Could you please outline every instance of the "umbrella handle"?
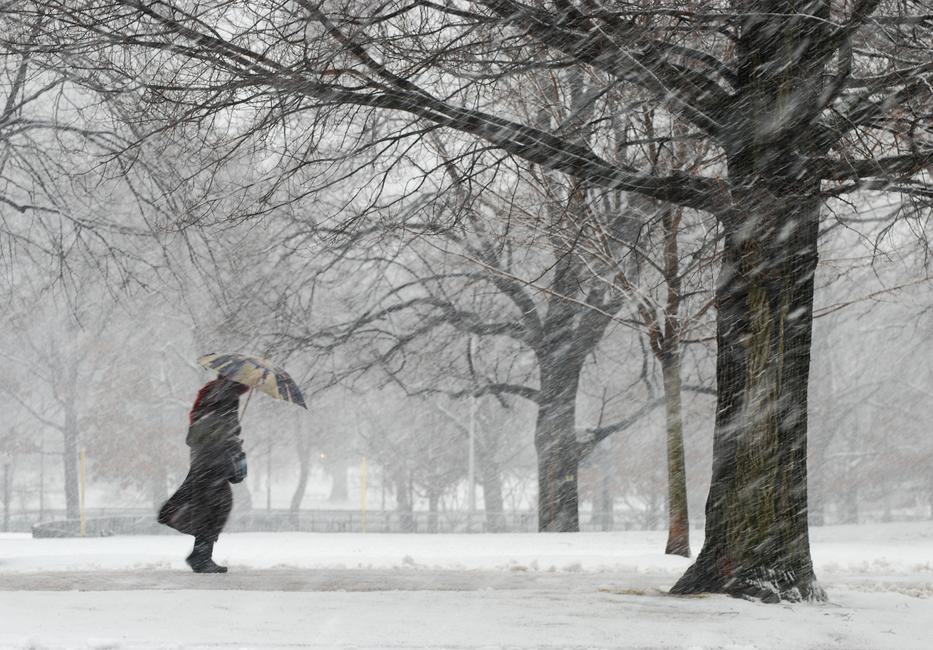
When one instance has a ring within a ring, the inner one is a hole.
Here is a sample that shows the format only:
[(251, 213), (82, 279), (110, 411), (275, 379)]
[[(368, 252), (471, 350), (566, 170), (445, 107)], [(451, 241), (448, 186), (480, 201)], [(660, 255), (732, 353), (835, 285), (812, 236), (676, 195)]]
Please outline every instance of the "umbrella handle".
[(253, 393), (253, 388), (251, 387), (247, 394), (247, 398), (242, 411), (239, 416), (239, 421), (242, 422), (244, 416), (249, 403), (251, 397)]

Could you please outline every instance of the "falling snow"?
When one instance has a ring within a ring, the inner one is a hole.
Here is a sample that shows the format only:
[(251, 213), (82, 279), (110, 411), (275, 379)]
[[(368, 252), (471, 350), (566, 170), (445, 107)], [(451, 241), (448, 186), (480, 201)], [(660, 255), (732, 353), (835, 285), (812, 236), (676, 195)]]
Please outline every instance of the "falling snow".
[(5, 370), (0, 377), (0, 644), (20, 648), (380, 647), (919, 648), (930, 612), (933, 505), (931, 217), (933, 213), (933, 7), (929, 1), (716, 3), (514, 0), (383, 3), (298, 0), (19, 0), (0, 11), (0, 354)]

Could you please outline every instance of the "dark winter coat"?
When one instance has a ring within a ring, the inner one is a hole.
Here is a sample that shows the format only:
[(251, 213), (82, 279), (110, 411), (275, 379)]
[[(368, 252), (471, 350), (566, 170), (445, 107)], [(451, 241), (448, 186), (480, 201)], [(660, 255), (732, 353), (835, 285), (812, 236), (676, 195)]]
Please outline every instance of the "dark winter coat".
[(191, 422), (186, 440), (190, 448), (190, 469), (182, 485), (160, 509), (158, 521), (179, 531), (207, 541), (215, 541), (225, 525), (233, 504), (230, 483), (234, 478), (234, 461), (237, 455), (242, 454), (241, 430), (238, 420), (238, 406), (239, 384), (212, 382), (201, 391), (191, 414)]

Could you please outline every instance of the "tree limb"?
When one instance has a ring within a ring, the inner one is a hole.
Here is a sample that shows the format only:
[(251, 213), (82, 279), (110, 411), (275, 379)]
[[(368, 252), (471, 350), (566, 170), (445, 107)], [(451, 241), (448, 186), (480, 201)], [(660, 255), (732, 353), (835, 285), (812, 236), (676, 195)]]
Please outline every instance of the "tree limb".
[(625, 430), (663, 403), (666, 399), (662, 396), (649, 401), (643, 405), (634, 413), (628, 417), (610, 425), (584, 430), (585, 437), (577, 442), (577, 450), (578, 458), (582, 459), (590, 453), (601, 442), (614, 433)]

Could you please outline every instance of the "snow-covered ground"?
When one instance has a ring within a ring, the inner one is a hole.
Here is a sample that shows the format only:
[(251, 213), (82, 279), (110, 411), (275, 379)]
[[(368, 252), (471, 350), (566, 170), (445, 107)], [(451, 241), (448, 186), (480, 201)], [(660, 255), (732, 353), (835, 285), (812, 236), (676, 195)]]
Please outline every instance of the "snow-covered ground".
[(645, 532), (533, 535), (230, 534), (222, 536), (214, 555), (232, 569), (227, 575), (196, 576), (183, 563), (191, 538), (170, 536), (35, 540), (25, 535), (0, 535), (0, 647), (9, 648), (490, 648), (690, 648), (694, 649), (829, 648), (933, 648), (933, 522), (813, 529), (813, 553), (819, 578), (830, 593), (830, 604), (765, 605), (721, 596), (678, 598), (665, 593), (690, 561), (662, 555), (663, 533)]

